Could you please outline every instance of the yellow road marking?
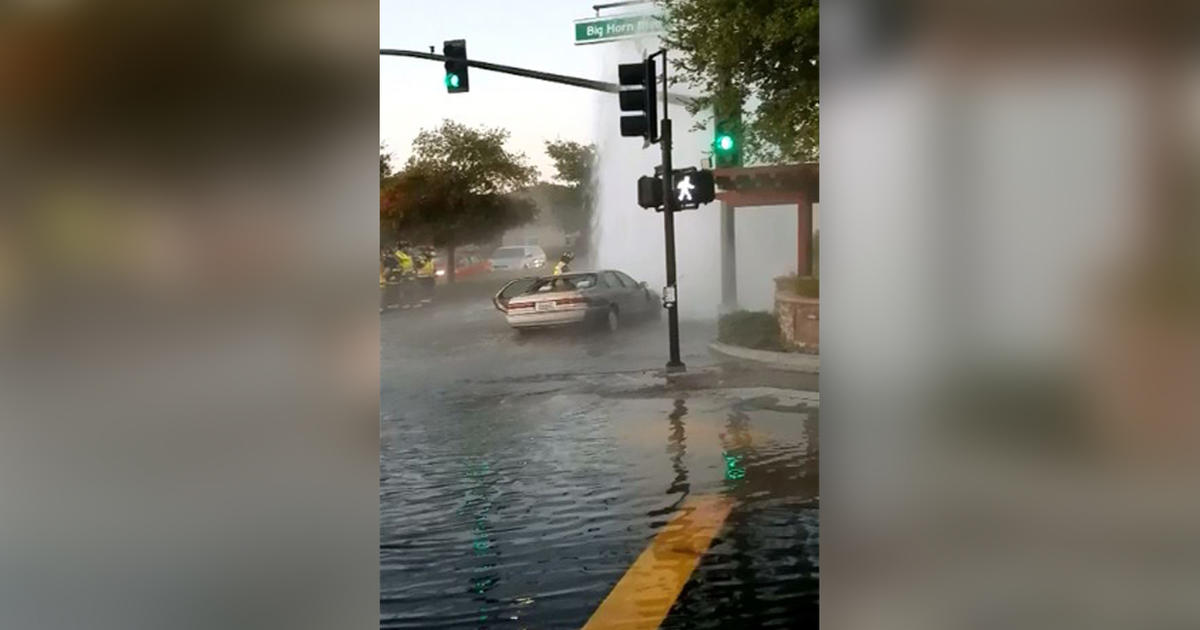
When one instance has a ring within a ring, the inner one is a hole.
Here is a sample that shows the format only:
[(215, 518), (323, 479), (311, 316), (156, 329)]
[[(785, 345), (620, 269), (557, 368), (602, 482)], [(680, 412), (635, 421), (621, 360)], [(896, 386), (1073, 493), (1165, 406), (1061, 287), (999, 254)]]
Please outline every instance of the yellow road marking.
[(681, 508), (681, 512), (669, 521), (622, 577), (584, 626), (584, 630), (653, 630), (660, 625), (730, 512), (733, 504), (732, 499), (719, 495), (704, 495), (689, 498)]

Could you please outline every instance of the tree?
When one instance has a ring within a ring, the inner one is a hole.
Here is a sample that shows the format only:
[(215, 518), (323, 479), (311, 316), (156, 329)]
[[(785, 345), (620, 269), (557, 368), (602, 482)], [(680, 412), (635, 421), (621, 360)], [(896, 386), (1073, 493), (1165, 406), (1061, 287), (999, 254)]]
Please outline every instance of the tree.
[(504, 147), (510, 133), (503, 129), (473, 128), (447, 120), (439, 128), (421, 131), (413, 142), (413, 153), (402, 171), (387, 179), (381, 186), (381, 217), (390, 217), (399, 233), (414, 241), (426, 241), (448, 250), (448, 280), (454, 282), (455, 249), (459, 246), (489, 240), (509, 229), (534, 220), (537, 208), (528, 200), (513, 194), (535, 182), (537, 169), (528, 164), (524, 155), (509, 152)]
[(595, 145), (590, 144), (586, 145), (571, 141), (556, 140), (546, 142), (546, 154), (553, 160), (556, 172), (554, 179), (565, 187), (560, 196), (561, 202), (551, 204), (552, 212), (560, 228), (566, 233), (580, 233), (579, 243), (587, 244), (589, 239), (596, 200), (596, 179), (597, 157)]
[(380, 147), (380, 176), (381, 182), (393, 175), (393, 169), (391, 161), (392, 157), (386, 150), (385, 145), (381, 144)]
[(402, 208), (400, 194), (399, 179), (394, 172), (392, 165), (392, 157), (381, 143), (380, 150), (380, 230), (381, 244), (393, 242), (396, 238), (399, 226), (399, 213)]
[(670, 49), (681, 53), (674, 58), (675, 80), (699, 86), (707, 93), (688, 107), (693, 115), (702, 110), (734, 112), (743, 107), (752, 96), (759, 102), (755, 111), (743, 111), (743, 153), (762, 162), (812, 160), (819, 155), (819, 0), (770, 0), (750, 3), (743, 0), (658, 0), (664, 8), (664, 40)]

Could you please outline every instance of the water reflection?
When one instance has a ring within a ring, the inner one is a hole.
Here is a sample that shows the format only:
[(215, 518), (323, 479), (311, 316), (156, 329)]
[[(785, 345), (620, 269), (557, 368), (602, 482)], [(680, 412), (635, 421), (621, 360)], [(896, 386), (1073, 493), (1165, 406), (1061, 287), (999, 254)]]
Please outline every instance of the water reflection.
[(730, 407), (720, 434), (723, 493), (736, 499), (736, 506), (664, 621), (661, 628), (724, 628), (735, 618), (746, 627), (816, 627), (819, 621), (818, 520), (818, 472), (817, 441), (818, 407), (804, 403), (786, 406), (769, 397), (742, 400)]
[(469, 589), (478, 605), (478, 620), (482, 623), (487, 622), (495, 600), (486, 595), (499, 581), (494, 557), (497, 553), (490, 535), (489, 515), (492, 510), (492, 497), (496, 476), (486, 461), (468, 463), (466, 475), (469, 481), (464, 491), (465, 501), (459, 513), (472, 520), (471, 539), (472, 551), (477, 560), (469, 580)]
[(750, 418), (745, 413), (734, 411), (728, 416), (724, 432), (720, 435), (723, 448), (722, 455), (725, 467), (724, 472), (725, 484), (727, 492), (736, 494), (736, 490), (741, 486), (746, 475), (745, 460), (754, 447), (750, 436), (749, 425)]
[(674, 410), (668, 415), (670, 430), (668, 441), (667, 452), (671, 455), (672, 465), (675, 476), (666, 493), (670, 494), (681, 493), (680, 497), (676, 504), (677, 505), (685, 499), (690, 489), (688, 478), (688, 472), (684, 462), (686, 455), (686, 433), (683, 417), (689, 412), (684, 400), (676, 399), (674, 403)]
[[(672, 412), (668, 416), (669, 430), (666, 451), (670, 456), (674, 477), (665, 494), (678, 494), (677, 498), (670, 505), (648, 511), (646, 515), (654, 519), (650, 523), (651, 529), (658, 529), (667, 523), (669, 519), (686, 499), (690, 490), (688, 471), (685, 463), (686, 451), (686, 425), (683, 419), (689, 411), (683, 399), (674, 399)], [(660, 521), (658, 517), (666, 517)]]

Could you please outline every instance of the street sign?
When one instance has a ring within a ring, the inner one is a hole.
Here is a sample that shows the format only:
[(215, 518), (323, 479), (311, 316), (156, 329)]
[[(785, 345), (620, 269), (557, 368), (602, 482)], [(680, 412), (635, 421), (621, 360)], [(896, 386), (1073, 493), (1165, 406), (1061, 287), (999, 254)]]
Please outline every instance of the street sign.
[(640, 14), (589, 18), (574, 21), (575, 37), (575, 45), (593, 44), (628, 39), (656, 34), (662, 31), (661, 17), (651, 14)]

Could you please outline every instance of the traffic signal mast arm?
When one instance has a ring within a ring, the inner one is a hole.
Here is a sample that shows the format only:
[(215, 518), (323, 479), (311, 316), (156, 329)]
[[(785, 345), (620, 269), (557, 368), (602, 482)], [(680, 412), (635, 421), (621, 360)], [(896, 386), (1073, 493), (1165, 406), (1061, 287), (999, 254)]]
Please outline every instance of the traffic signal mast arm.
[[(442, 62), (457, 61), (470, 67), (556, 83), (611, 93), (621, 92), (619, 84), (576, 77), (499, 64), (473, 59), (456, 60), (446, 56), (432, 53), (399, 49), (380, 49), (380, 55), (415, 58)], [(673, 104), (684, 105), (692, 104), (692, 97), (669, 92), (668, 99)]]

